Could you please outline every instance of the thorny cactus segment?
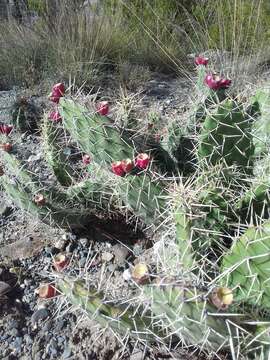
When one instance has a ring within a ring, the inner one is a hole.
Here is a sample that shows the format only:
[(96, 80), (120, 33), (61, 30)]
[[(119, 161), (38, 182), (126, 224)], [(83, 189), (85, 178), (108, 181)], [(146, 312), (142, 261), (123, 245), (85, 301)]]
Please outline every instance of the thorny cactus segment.
[(250, 118), (238, 104), (231, 100), (225, 100), (205, 118), (199, 139), (198, 156), (200, 160), (205, 159), (208, 164), (214, 165), (223, 162), (225, 166), (239, 165), (239, 167), (246, 168), (252, 165), (252, 157), (254, 153), (254, 147), (252, 139), (251, 128), (252, 123)]
[(221, 267), (222, 275), (222, 283), (229, 288), (233, 289), (235, 301), (242, 302), (270, 310), (270, 286), (269, 282), (270, 274), (270, 222), (266, 221), (263, 225), (255, 227), (249, 228), (240, 238), (236, 240), (232, 247), (223, 258)]
[(183, 285), (175, 286), (166, 284), (162, 287), (160, 286), (144, 287), (144, 295), (151, 300), (151, 309), (155, 315), (155, 319), (167, 333), (178, 337), (185, 346), (193, 345), (208, 353), (215, 353), (222, 349), (226, 349), (231, 350), (233, 356), (235, 353), (235, 349), (240, 348), (244, 352), (256, 347), (260, 343), (260, 339), (254, 340), (253, 334), (257, 329), (256, 325), (250, 326), (246, 326), (245, 322), (249, 318), (245, 315), (233, 314), (229, 311), (227, 312), (217, 313), (217, 309), (213, 306), (203, 292), (199, 292), (196, 288), (189, 288)]
[(17, 181), (11, 182), (10, 179), (6, 175), (2, 175), (0, 179), (0, 183), (5, 191), (13, 202), (19, 207), (29, 213), (36, 218), (38, 218), (49, 225), (58, 225), (62, 227), (72, 228), (81, 227), (85, 226), (89, 221), (89, 211), (79, 210), (65, 209), (65, 207), (60, 205), (61, 204), (53, 205), (47, 201), (45, 206), (40, 206), (36, 204), (32, 196), (32, 193), (30, 193), (21, 185)]
[(92, 114), (85, 108), (75, 103), (71, 100), (62, 99), (60, 103), (61, 105), (60, 112), (64, 120), (63, 125), (73, 138), (80, 146), (83, 152), (88, 154), (92, 154), (94, 161), (102, 165), (110, 166), (112, 162), (134, 157), (134, 150), (132, 145), (127, 136), (121, 135), (109, 118), (101, 116), (97, 114)]
[(167, 193), (165, 185), (161, 182), (153, 179), (146, 173), (140, 175), (121, 178), (122, 181), (119, 182), (116, 189), (119, 196), (127, 208), (127, 210), (133, 212), (137, 217), (142, 219), (147, 225), (152, 225), (157, 223), (161, 223), (161, 219), (162, 219), (166, 210), (166, 197)]
[[(258, 117), (258, 121), (255, 121), (253, 127), (253, 136), (255, 148), (255, 156), (262, 156), (269, 153), (270, 147), (270, 123), (269, 119), (270, 115), (270, 94), (269, 90), (258, 90), (253, 99), (253, 107), (257, 110), (255, 114), (252, 114), (254, 117)], [(253, 112), (254, 113), (254, 109)]]
[(72, 185), (74, 172), (71, 167), (68, 163), (67, 158), (63, 152), (63, 146), (61, 146), (60, 141), (61, 136), (62, 132), (60, 128), (56, 128), (46, 117), (43, 128), (44, 150), (45, 158), (49, 166), (53, 172), (59, 182), (63, 186), (68, 186)]
[(87, 314), (91, 318), (95, 319), (101, 326), (110, 328), (117, 333), (119, 333), (123, 336), (130, 336), (142, 341), (153, 341), (157, 340), (157, 335), (161, 332), (159, 327), (154, 325), (153, 320), (150, 315), (146, 313), (142, 316), (142, 309), (137, 307), (135, 310), (129, 303), (119, 305), (112, 301), (108, 301), (101, 292), (94, 289), (86, 289), (84, 282), (67, 277), (57, 280), (57, 287), (67, 298), (73, 305), (81, 307)]
[(110, 187), (108, 183), (90, 179), (85, 180), (80, 182), (70, 187), (66, 190), (66, 194), (67, 198), (73, 203), (80, 203), (90, 208), (95, 208), (99, 210), (109, 211), (109, 205), (113, 200), (113, 191), (111, 187)]
[(176, 242), (179, 248), (180, 258), (181, 258), (181, 262), (184, 266), (186, 270), (191, 270), (194, 261), (193, 256), (194, 258), (194, 251), (192, 245), (192, 236), (190, 220), (188, 217), (186, 210), (183, 205), (179, 204), (175, 212), (174, 219), (175, 217), (176, 237)]

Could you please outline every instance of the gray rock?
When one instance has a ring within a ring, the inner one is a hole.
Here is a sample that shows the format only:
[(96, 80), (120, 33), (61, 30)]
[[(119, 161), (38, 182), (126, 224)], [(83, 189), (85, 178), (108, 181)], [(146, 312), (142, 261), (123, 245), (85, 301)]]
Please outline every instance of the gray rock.
[(10, 285), (2, 281), (0, 281), (0, 297), (8, 293), (11, 289)]
[(117, 265), (122, 265), (125, 261), (129, 253), (129, 249), (126, 247), (120, 244), (115, 244), (112, 249), (114, 253), (115, 258), (114, 260)]
[(37, 324), (36, 323), (42, 320), (45, 320), (49, 315), (49, 311), (45, 308), (41, 308), (34, 312), (31, 318), (32, 325), (33, 324)]
[(65, 360), (69, 359), (71, 357), (72, 353), (71, 348), (67, 345), (64, 350), (63, 354), (62, 355), (62, 359)]
[(86, 238), (80, 238), (79, 241), (82, 246), (85, 247), (89, 246), (89, 240)]

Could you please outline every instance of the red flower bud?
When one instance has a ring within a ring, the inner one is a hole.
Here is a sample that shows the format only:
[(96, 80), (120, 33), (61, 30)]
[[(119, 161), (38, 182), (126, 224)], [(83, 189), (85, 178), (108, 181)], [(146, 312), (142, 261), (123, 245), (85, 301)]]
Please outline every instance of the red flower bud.
[(47, 284), (40, 286), (38, 290), (38, 294), (40, 298), (45, 299), (51, 298), (55, 297), (56, 293), (56, 291), (55, 287), (51, 284)]
[(49, 99), (54, 102), (57, 103), (59, 103), (60, 98), (64, 95), (65, 89), (64, 84), (60, 83), (54, 85), (52, 91), (49, 96)]
[(144, 153), (139, 153), (141, 154), (138, 154), (135, 160), (135, 164), (138, 168), (142, 169), (146, 169), (148, 166), (150, 162), (150, 158), (148, 154)]
[(13, 130), (13, 126), (11, 125), (0, 123), (0, 133), (5, 135), (9, 135), (12, 130)]
[(35, 201), (36, 205), (40, 206), (44, 206), (46, 202), (45, 197), (41, 194), (36, 194), (34, 198), (34, 203)]
[(48, 119), (49, 118), (52, 121), (57, 123), (58, 122), (62, 121), (62, 119), (60, 113), (57, 111), (52, 111), (49, 115)]
[(121, 161), (117, 161), (117, 162), (112, 163), (111, 167), (114, 174), (119, 175), (117, 176), (122, 176), (126, 173), (125, 172), (122, 166), (122, 162)]
[(97, 106), (97, 111), (100, 115), (105, 116), (108, 114), (109, 110), (109, 103), (107, 101), (104, 101), (100, 102)]
[(126, 173), (130, 172), (134, 167), (134, 164), (132, 160), (130, 159), (124, 159), (126, 160), (122, 160), (121, 163), (123, 171)]
[(207, 66), (209, 59), (201, 56), (197, 56), (199, 57), (195, 57), (195, 63), (198, 67), (200, 65)]
[(1, 144), (0, 146), (3, 151), (10, 152), (12, 149), (12, 144), (8, 143), (3, 143), (5, 144)]
[(222, 78), (214, 74), (207, 74), (204, 81), (207, 86), (211, 89), (215, 90), (224, 89), (228, 88), (231, 84), (231, 80)]
[(82, 156), (82, 161), (84, 165), (89, 165), (91, 162), (91, 157), (87, 154), (86, 154)]
[(57, 271), (61, 271), (62, 270), (68, 265), (69, 261), (68, 257), (64, 254), (58, 254), (54, 257), (53, 261), (53, 265), (54, 267)]

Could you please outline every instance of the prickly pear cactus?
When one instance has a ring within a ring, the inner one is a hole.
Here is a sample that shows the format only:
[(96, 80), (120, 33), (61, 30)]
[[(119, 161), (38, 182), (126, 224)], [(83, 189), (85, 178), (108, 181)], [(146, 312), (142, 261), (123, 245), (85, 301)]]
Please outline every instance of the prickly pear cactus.
[(270, 274), (270, 222), (266, 221), (262, 226), (252, 227), (245, 232), (240, 238), (236, 240), (232, 247), (223, 258), (221, 267), (222, 275), (222, 282), (227, 286), (234, 289), (234, 300), (267, 309), (270, 309), (270, 286), (269, 282)]
[(252, 157), (254, 153), (254, 148), (251, 130), (252, 123), (250, 117), (246, 115), (246, 114), (242, 107), (232, 100), (225, 100), (210, 113), (209, 113), (204, 122), (202, 128), (199, 138), (198, 155), (199, 160), (204, 160), (209, 164), (215, 165), (222, 162), (226, 167), (236, 165), (246, 169), (251, 166), (253, 161)]
[(57, 287), (67, 298), (73, 305), (81, 307), (86, 312), (88, 316), (101, 324), (104, 328), (108, 327), (122, 336), (127, 336), (134, 337), (141, 341), (154, 341), (162, 331), (159, 326), (154, 324), (151, 314), (145, 313), (142, 317), (141, 313), (144, 310), (140, 307), (133, 308), (129, 303), (120, 305), (112, 301), (105, 300), (104, 294), (94, 289), (89, 289), (84, 282), (67, 277), (58, 280)]

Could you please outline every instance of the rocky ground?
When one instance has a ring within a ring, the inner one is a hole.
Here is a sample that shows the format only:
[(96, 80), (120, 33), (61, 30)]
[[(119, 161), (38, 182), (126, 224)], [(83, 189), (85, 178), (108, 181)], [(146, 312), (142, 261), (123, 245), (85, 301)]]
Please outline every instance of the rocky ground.
[[(108, 359), (130, 359), (134, 360), (151, 359), (191, 359), (193, 355), (179, 350), (169, 354), (164, 349), (157, 352), (131, 343), (123, 347), (120, 341), (108, 331), (104, 331), (78, 310), (70, 308), (69, 304), (60, 296), (52, 300), (39, 300), (36, 291), (41, 283), (53, 281), (52, 257), (56, 254), (64, 251), (71, 260), (68, 271), (72, 276), (78, 277), (83, 274), (88, 274), (96, 285), (103, 286), (109, 283), (104, 280), (109, 279), (110, 287), (123, 297), (129, 292), (129, 284), (123, 279), (123, 272), (140, 256), (151, 250), (151, 242), (139, 231), (135, 232), (128, 228), (123, 228), (123, 224), (97, 224), (84, 233), (69, 232), (42, 224), (12, 205), (0, 190), (0, 359), (37, 360), (61, 359), (65, 360)], [(186, 81), (168, 77), (152, 76), (146, 86), (121, 95), (117, 92), (116, 99), (111, 101), (121, 105), (113, 111), (120, 120), (123, 106), (123, 96), (128, 99), (145, 127), (145, 117), (155, 120), (157, 131), (162, 131), (162, 121), (168, 121), (178, 116), (180, 121), (189, 97), (190, 84)], [(15, 134), (16, 145), (20, 150), (18, 156), (27, 161), (31, 170), (45, 179), (50, 179), (51, 175), (43, 164), (40, 133), (34, 134)], [(9, 112), (17, 94), (13, 92), (0, 92), (0, 121), (9, 121)], [(46, 98), (36, 99), (45, 109), (49, 106)], [(10, 286), (8, 293), (6, 283)]]

